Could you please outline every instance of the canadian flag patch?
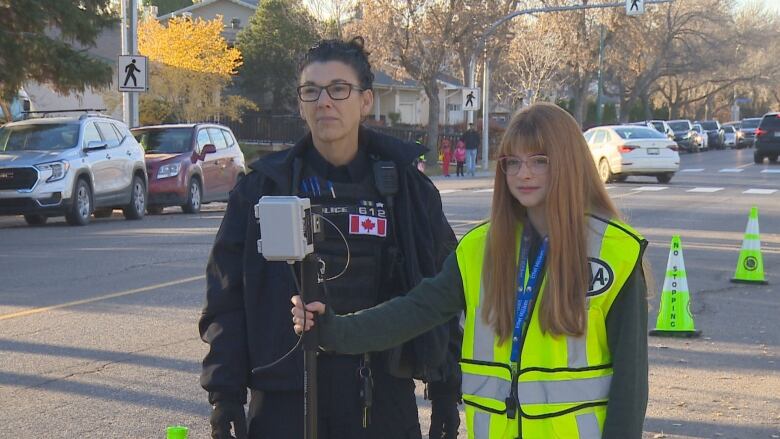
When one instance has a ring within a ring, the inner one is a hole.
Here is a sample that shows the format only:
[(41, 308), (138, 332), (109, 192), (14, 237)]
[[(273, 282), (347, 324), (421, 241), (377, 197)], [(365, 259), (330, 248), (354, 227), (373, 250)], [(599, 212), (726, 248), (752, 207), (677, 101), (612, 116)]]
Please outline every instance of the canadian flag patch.
[(362, 235), (371, 235), (385, 237), (386, 235), (386, 219), (369, 216), (350, 214), (350, 222), (349, 233), (355, 235), (355, 234)]

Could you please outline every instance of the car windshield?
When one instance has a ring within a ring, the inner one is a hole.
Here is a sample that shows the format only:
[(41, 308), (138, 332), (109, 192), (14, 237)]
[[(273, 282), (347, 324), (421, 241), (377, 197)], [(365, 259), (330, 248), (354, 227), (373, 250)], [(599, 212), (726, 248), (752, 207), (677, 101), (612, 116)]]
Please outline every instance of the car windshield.
[(735, 131), (735, 129), (731, 126), (725, 126), (724, 128), (723, 126), (723, 131), (727, 133), (734, 133)]
[(714, 121), (704, 121), (700, 123), (703, 129), (708, 130), (717, 130), (718, 126), (716, 122)]
[(653, 129), (641, 127), (623, 127), (619, 128), (614, 128), (614, 131), (623, 139), (664, 139), (667, 137)]
[(183, 153), (191, 150), (192, 142), (192, 128), (165, 128), (141, 130), (133, 130), (133, 135), (147, 153)]
[(742, 122), (742, 126), (741, 124), (742, 129), (753, 129), (757, 128), (759, 124), (761, 119), (759, 118), (752, 118), (750, 119), (744, 119)]
[(668, 122), (668, 124), (672, 130), (677, 131), (686, 131), (691, 129), (689, 122), (685, 121), (678, 121), (676, 122)]
[(663, 132), (664, 130), (664, 124), (661, 122), (651, 122), (651, 123), (656, 130), (660, 132)]
[(44, 124), (27, 124), (7, 126), (0, 128), (0, 151), (39, 151), (62, 150), (71, 148), (77, 145), (79, 133), (79, 124), (75, 123), (48, 123)]
[(701, 133), (703, 131), (700, 125), (694, 125), (692, 129), (693, 130), (699, 133)]

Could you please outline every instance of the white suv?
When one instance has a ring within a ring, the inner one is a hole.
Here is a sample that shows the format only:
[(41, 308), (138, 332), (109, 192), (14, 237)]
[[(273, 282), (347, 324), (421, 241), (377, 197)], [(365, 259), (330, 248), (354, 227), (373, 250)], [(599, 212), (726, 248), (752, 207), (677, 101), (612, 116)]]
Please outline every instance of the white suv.
[(79, 117), (59, 117), (34, 119), (9, 123), (0, 128), (0, 215), (23, 215), (29, 225), (43, 225), (48, 217), (64, 215), (69, 225), (87, 225), (93, 212), (96, 217), (108, 217), (115, 208), (121, 208), (126, 219), (142, 219), (146, 208), (147, 178), (143, 150), (123, 122), (102, 115), (86, 114)]

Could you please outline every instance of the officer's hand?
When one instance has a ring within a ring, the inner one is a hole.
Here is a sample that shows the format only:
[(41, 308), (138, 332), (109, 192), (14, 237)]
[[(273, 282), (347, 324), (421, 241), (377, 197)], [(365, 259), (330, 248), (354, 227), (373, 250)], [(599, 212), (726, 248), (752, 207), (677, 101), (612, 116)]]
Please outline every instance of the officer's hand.
[[(214, 405), (210, 420), (212, 430), (211, 439), (228, 439), (232, 438), (243, 439), (247, 439), (247, 433), (246, 416), (244, 410), (244, 405), (238, 402), (230, 401), (219, 401)], [(231, 435), (231, 423), (234, 432), (236, 436)]]
[[(304, 318), (303, 301), (299, 295), (295, 295), (290, 299), (294, 306), (291, 310), (293, 317), (294, 329), (297, 335), (303, 333), (304, 323)], [(325, 304), (316, 301), (306, 304), (306, 313), (305, 327), (308, 332), (314, 325), (314, 313), (323, 314), (325, 313)]]
[(429, 435), (429, 439), (457, 439), (460, 422), (457, 397), (445, 397), (443, 398), (435, 398), (431, 400), (431, 421)]

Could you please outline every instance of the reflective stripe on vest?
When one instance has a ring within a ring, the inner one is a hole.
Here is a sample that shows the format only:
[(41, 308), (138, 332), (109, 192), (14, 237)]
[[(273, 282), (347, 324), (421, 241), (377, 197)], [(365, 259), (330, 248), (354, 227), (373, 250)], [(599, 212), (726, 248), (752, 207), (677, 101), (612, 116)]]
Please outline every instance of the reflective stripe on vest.
[[(469, 438), (490, 439), (516, 438), (521, 424), (523, 439), (548, 438), (564, 438), (595, 439), (601, 436), (612, 375), (611, 358), (607, 343), (605, 319), (615, 299), (638, 262), (644, 239), (624, 223), (589, 217), (587, 228), (587, 253), (592, 276), (586, 300), (587, 311), (587, 331), (582, 337), (552, 336), (541, 330), (536, 308), (531, 315), (517, 373), (518, 416), (508, 419), (507, 402), (512, 386), (510, 363), (511, 342), (499, 344), (492, 327), (482, 319), (483, 292), (482, 271), (485, 245), (489, 229), (488, 223), (478, 227), (463, 236), (456, 252), (463, 283), (466, 304), (465, 329), (462, 349), (463, 397), (466, 407)], [(544, 281), (537, 303), (541, 302), (546, 286)], [(517, 243), (523, 230), (518, 230)]]

